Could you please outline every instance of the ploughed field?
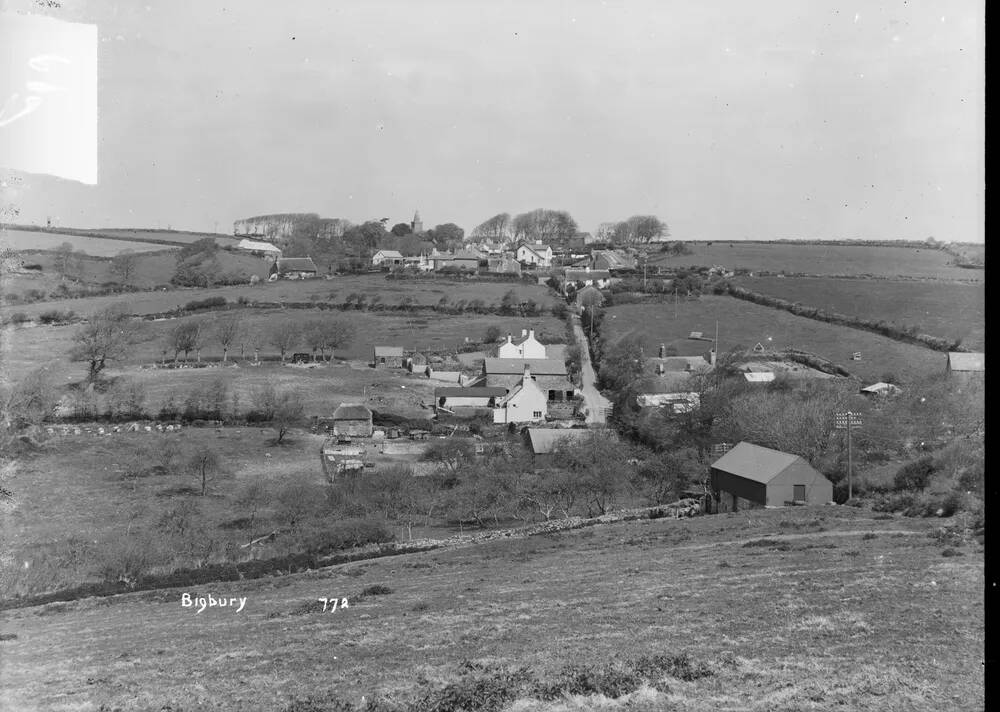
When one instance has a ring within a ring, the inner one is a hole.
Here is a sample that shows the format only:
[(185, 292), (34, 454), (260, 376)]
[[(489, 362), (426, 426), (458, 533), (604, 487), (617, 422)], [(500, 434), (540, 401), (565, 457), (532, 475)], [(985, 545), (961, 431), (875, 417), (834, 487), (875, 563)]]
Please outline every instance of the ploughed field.
[(650, 259), (650, 263), (677, 267), (722, 265), (729, 269), (743, 268), (753, 271), (784, 272), (813, 275), (841, 275), (953, 280), (985, 282), (985, 270), (965, 269), (953, 265), (955, 257), (941, 250), (901, 247), (888, 247), (783, 243), (766, 243), (713, 241), (686, 243), (692, 254), (674, 256), (660, 255)]
[[(336, 276), (331, 279), (283, 280), (272, 283), (211, 288), (188, 288), (76, 299), (54, 300), (0, 308), (0, 314), (7, 316), (16, 311), (31, 317), (52, 309), (69, 310), (85, 315), (125, 300), (134, 314), (151, 314), (164, 312), (181, 307), (191, 301), (220, 296), (234, 303), (241, 297), (251, 302), (344, 302), (350, 294), (365, 295), (369, 304), (377, 295), (385, 305), (399, 305), (407, 298), (416, 305), (437, 305), (443, 297), (453, 305), (460, 301), (482, 300), (486, 305), (499, 305), (507, 292), (513, 290), (522, 301), (533, 300), (542, 307), (551, 307), (555, 300), (544, 285), (515, 282), (462, 281), (442, 279), (388, 280), (380, 273)], [(251, 274), (267, 275), (268, 265), (264, 259), (222, 252), (220, 258), (241, 260), (223, 271), (246, 271)], [(167, 283), (176, 263), (171, 255), (157, 256), (167, 260), (157, 267), (159, 273), (149, 273), (148, 286)]]
[(985, 345), (985, 284), (970, 285), (947, 282), (825, 279), (821, 278), (737, 277), (732, 280), (734, 284), (756, 292), (836, 313), (903, 326), (914, 326), (921, 333), (953, 339), (961, 338), (965, 347), (972, 349), (983, 349)]
[[(983, 708), (983, 554), (976, 544), (944, 544), (933, 535), (943, 521), (905, 519), (830, 506), (744, 512), (682, 520), (643, 520), (343, 565), (292, 576), (141, 593), (6, 611), (0, 614), (4, 667), (0, 695), (6, 710), (117, 709), (246, 710), (333, 709), (336, 699), (359, 705), (381, 694), (401, 705), (439, 693), (446, 683), (466, 686), (505, 667), (525, 667), (535, 679), (554, 686), (577, 679), (571, 665), (607, 670), (641, 655), (687, 656), (687, 664), (650, 675), (650, 685), (613, 702), (556, 693), (548, 702), (508, 701), (504, 709), (768, 710), (930, 710)], [(246, 599), (243, 608), (184, 606), (183, 596)], [(348, 599), (348, 607), (323, 612), (321, 599)]]
[[(625, 305), (607, 308), (602, 333), (612, 343), (629, 335), (641, 338), (645, 354), (656, 355), (660, 343), (684, 342), (691, 331), (702, 331), (707, 338), (714, 337), (716, 320), (719, 324), (720, 354), (736, 346), (750, 348), (760, 341), (769, 351), (792, 348), (813, 353), (840, 365), (867, 381), (880, 381), (885, 373), (892, 373), (903, 383), (945, 370), (946, 354), (926, 348), (896, 341), (871, 332), (822, 322), (726, 296), (705, 295), (697, 299), (677, 301), (676, 308), (672, 302)], [(862, 361), (850, 361), (853, 352), (862, 352)], [(712, 345), (705, 340), (703, 352), (707, 353)]]

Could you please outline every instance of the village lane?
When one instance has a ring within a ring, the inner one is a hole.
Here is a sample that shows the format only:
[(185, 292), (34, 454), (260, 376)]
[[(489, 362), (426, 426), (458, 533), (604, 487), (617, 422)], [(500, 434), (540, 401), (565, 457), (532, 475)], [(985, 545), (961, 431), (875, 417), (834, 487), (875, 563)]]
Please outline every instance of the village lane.
[(612, 403), (598, 391), (596, 384), (596, 375), (590, 359), (588, 342), (580, 321), (579, 315), (572, 315), (574, 334), (581, 353), (581, 387), (587, 411), (586, 423), (591, 424), (602, 424), (606, 422), (605, 412), (611, 408)]

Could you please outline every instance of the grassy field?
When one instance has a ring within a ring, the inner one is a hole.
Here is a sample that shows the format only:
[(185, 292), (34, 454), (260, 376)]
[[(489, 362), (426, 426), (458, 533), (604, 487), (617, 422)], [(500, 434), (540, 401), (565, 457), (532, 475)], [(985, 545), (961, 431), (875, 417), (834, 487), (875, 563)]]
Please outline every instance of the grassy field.
[(71, 244), (75, 250), (82, 251), (89, 255), (103, 257), (113, 256), (126, 249), (136, 252), (163, 250), (165, 245), (143, 242), (101, 238), (85, 235), (61, 234), (4, 229), (0, 231), (0, 248), (8, 248), (19, 251), (28, 250), (53, 250), (65, 242)]
[(952, 265), (954, 257), (942, 251), (916, 248), (777, 243), (762, 243), (717, 241), (711, 243), (697, 242), (687, 243), (693, 254), (676, 256), (656, 255), (649, 263), (673, 266), (699, 266), (722, 265), (730, 269), (745, 268), (754, 271), (763, 271), (827, 275), (871, 275), (879, 277), (901, 277), (985, 282), (985, 271), (964, 269)]
[[(704, 296), (697, 300), (678, 302), (676, 309), (672, 303), (626, 305), (609, 308), (604, 322), (605, 335), (613, 342), (630, 335), (641, 337), (646, 355), (655, 355), (660, 343), (685, 344), (690, 331), (703, 331), (707, 337), (714, 335), (716, 320), (719, 324), (720, 353), (737, 346), (752, 347), (759, 341), (769, 349), (794, 348), (816, 354), (843, 366), (866, 381), (880, 380), (885, 373), (892, 372), (902, 384), (945, 369), (946, 354), (892, 340), (873, 333), (821, 322), (725, 296)], [(862, 352), (863, 361), (849, 361), (851, 353)], [(710, 342), (697, 342), (703, 345), (699, 353), (708, 352)]]
[[(247, 310), (233, 312), (243, 316), (248, 327), (266, 332), (267, 325), (288, 320), (301, 322), (324, 318), (342, 318), (350, 320), (358, 331), (353, 342), (335, 354), (338, 358), (367, 362), (371, 360), (373, 345), (398, 345), (409, 349), (432, 350), (454, 349), (465, 343), (465, 336), (471, 341), (481, 341), (489, 327), (495, 325), (503, 332), (520, 333), (521, 328), (534, 328), (538, 335), (564, 336), (564, 324), (552, 316), (528, 319), (482, 315), (403, 314), (300, 309), (288, 310)], [(0, 348), (6, 378), (16, 379), (39, 365), (49, 364), (69, 381), (78, 380), (85, 376), (85, 364), (70, 362), (68, 356), (77, 326), (5, 327)], [(151, 365), (161, 361), (170, 331), (183, 320), (201, 320), (209, 322), (217, 318), (219, 312), (145, 323), (143, 339), (126, 362), (110, 366), (113, 373), (122, 369), (131, 371), (140, 364)], [(193, 371), (152, 370), (150, 378), (170, 380), (201, 376), (208, 369), (201, 369), (196, 376)], [(203, 357), (221, 358), (221, 349), (209, 340), (202, 352)], [(306, 370), (285, 368), (303, 374), (302, 378), (325, 377), (326, 369)], [(265, 340), (260, 356), (274, 356), (279, 352)], [(240, 352), (237, 346), (230, 355), (234, 358)], [(308, 347), (298, 346), (295, 351), (308, 351)], [(237, 369), (243, 374), (251, 369)], [(171, 350), (167, 360), (174, 359)], [(252, 349), (246, 353), (252, 359)]]
[[(504, 708), (524, 711), (603, 710), (899, 710), (984, 709), (983, 554), (977, 545), (944, 546), (931, 536), (942, 520), (871, 519), (857, 509), (804, 507), (677, 520), (646, 520), (338, 566), (293, 576), (136, 594), (5, 612), (0, 619), (4, 664), (0, 695), (8, 710), (124, 709), (225, 710), (336, 709), (319, 703), (289, 707), (292, 700), (337, 698), (359, 705), (377, 693), (402, 703), (461, 680), (460, 662), (468, 660), (484, 669), (525, 666), (541, 680), (567, 679), (566, 666), (606, 666), (642, 654), (687, 655), (708, 674), (692, 679), (669, 677), (618, 701), (564, 695), (546, 703), (522, 700)], [(185, 591), (193, 596), (246, 596), (245, 610), (183, 608), (180, 597)], [(323, 613), (319, 598), (348, 597), (349, 608)], [(358, 596), (373, 585), (383, 586), (382, 595)]]
[(967, 348), (983, 349), (985, 345), (985, 285), (968, 285), (952, 283), (874, 280), (854, 280), (811, 278), (740, 277), (731, 280), (736, 284), (756, 292), (846, 315), (883, 321), (902, 326), (917, 326), (921, 333), (954, 339), (961, 338)]
[[(343, 301), (352, 293), (365, 294), (370, 300), (378, 294), (383, 304), (398, 304), (408, 297), (416, 304), (435, 305), (445, 296), (453, 304), (461, 300), (470, 301), (478, 299), (487, 304), (499, 304), (508, 291), (513, 290), (523, 300), (532, 299), (541, 306), (549, 307), (555, 302), (547, 287), (538, 284), (437, 280), (392, 281), (379, 274), (337, 276), (331, 279), (287, 280), (250, 286), (236, 286), (207, 289), (180, 289), (80, 299), (53, 300), (32, 304), (0, 308), (0, 314), (7, 315), (15, 311), (32, 316), (49, 309), (72, 310), (80, 314), (89, 314), (117, 302), (126, 301), (134, 314), (160, 313), (181, 306), (191, 301), (220, 296), (234, 302), (241, 297), (254, 301), (278, 302), (283, 301)], [(268, 267), (263, 259), (245, 257), (265, 273)], [(224, 253), (229, 257), (244, 258), (244, 256)]]

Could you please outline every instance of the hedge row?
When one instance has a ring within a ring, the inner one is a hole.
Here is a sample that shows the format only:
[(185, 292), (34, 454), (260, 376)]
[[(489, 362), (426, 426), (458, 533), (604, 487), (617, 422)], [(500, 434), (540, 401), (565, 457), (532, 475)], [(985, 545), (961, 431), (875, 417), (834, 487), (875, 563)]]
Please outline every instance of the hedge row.
[(873, 332), (895, 340), (918, 345), (942, 352), (965, 350), (960, 346), (960, 341), (919, 333), (916, 327), (897, 326), (883, 321), (876, 321), (842, 314), (804, 305), (753, 291), (727, 283), (725, 292), (733, 297), (772, 308), (781, 309), (797, 315), (824, 322)]

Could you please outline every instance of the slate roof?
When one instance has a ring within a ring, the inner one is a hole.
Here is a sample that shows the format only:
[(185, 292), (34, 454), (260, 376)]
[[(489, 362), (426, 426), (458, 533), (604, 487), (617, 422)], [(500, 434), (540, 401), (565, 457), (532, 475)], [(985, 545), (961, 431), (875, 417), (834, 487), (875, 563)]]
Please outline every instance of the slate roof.
[(289, 272), (316, 272), (317, 268), (312, 259), (308, 257), (295, 257), (291, 258), (277, 258), (277, 268), (280, 273)]
[(672, 357), (656, 358), (653, 360), (659, 364), (663, 364), (665, 372), (682, 372), (702, 370), (708, 368), (711, 364), (702, 356), (670, 356)]
[(497, 397), (506, 395), (508, 389), (499, 387), (492, 387), (478, 386), (476, 387), (445, 387), (435, 388), (434, 393), (434, 398), (447, 397)]
[(953, 371), (985, 371), (985, 353), (948, 352), (948, 368)]
[(593, 280), (606, 280), (611, 278), (610, 272), (606, 270), (589, 270), (567, 269), (565, 272), (565, 279), (571, 282)]
[(395, 259), (402, 259), (403, 257), (402, 253), (398, 251), (394, 250), (380, 250), (375, 254), (381, 254), (383, 257)]
[(741, 442), (712, 464), (711, 468), (760, 483), (766, 484), (772, 480), (789, 467), (802, 459), (798, 456), (745, 442)]
[(580, 441), (586, 439), (592, 431), (584, 429), (550, 428), (527, 428), (530, 449), (535, 454), (547, 454), (552, 452), (557, 443), (565, 439)]
[(237, 245), (237, 249), (257, 251), (263, 251), (281, 254), (281, 249), (272, 243), (261, 241), (256, 241), (244, 238)]
[(529, 365), (532, 375), (537, 376), (546, 375), (565, 376), (567, 372), (563, 361), (552, 359), (510, 359), (486, 358), (484, 362), (484, 370), (486, 374), (509, 375), (523, 375), (525, 365)]
[(335, 410), (332, 417), (333, 420), (366, 420), (370, 421), (372, 417), (372, 411), (364, 405), (360, 404), (341, 403)]

